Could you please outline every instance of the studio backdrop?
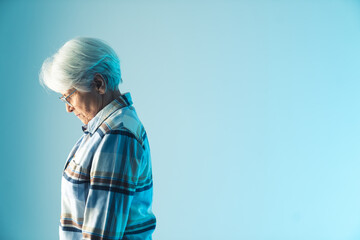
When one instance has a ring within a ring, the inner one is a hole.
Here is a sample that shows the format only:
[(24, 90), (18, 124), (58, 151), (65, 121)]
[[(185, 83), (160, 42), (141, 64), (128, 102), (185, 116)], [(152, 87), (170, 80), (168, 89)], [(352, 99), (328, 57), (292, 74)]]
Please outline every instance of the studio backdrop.
[(62, 172), (68, 152), (82, 134), (81, 123), (73, 114), (67, 113), (58, 95), (41, 87), (38, 76), (43, 61), (54, 53), (67, 41), (78, 36), (96, 37), (102, 39), (115, 49), (120, 59), (123, 83), (120, 87), (121, 93), (130, 92), (139, 116), (147, 131), (152, 156), (154, 187), (153, 210), (157, 218), (157, 226), (152, 239), (167, 240), (231, 239), (259, 240), (354, 240), (360, 237), (360, 2), (347, 0), (256, 1), (94, 1), (19, 1), (1, 0), (0, 5), (1, 140), (0, 209), (0, 240), (22, 240), (57, 239), (60, 214), (60, 187)]

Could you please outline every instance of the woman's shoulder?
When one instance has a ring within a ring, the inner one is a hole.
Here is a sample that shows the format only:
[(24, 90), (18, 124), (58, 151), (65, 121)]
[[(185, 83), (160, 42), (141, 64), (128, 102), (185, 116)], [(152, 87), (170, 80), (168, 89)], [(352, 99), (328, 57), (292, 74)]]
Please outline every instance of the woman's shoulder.
[(103, 136), (111, 134), (118, 134), (127, 136), (136, 139), (142, 146), (146, 136), (146, 132), (133, 107), (127, 107), (118, 110), (102, 123), (99, 129), (102, 133)]

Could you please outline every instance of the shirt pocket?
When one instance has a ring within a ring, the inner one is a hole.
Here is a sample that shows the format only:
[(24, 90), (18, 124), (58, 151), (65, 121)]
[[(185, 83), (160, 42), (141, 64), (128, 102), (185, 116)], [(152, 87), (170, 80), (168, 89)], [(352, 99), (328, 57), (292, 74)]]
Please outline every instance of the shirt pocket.
[(73, 158), (69, 163), (66, 168), (64, 172), (64, 177), (67, 181), (67, 190), (72, 197), (73, 197), (78, 201), (86, 201), (89, 186), (90, 180), (89, 175), (86, 170), (81, 165), (77, 163), (75, 158)]

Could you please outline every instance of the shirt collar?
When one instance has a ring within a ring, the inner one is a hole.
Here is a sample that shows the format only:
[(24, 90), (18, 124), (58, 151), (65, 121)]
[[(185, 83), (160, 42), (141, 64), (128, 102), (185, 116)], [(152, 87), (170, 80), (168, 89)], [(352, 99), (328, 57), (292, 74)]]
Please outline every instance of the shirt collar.
[(115, 99), (101, 110), (98, 112), (94, 118), (90, 120), (88, 124), (82, 126), (82, 130), (87, 134), (88, 133), (94, 134), (95, 132), (102, 123), (113, 113), (117, 110), (121, 108), (129, 106), (133, 104), (131, 96), (129, 92), (119, 96), (119, 97)]

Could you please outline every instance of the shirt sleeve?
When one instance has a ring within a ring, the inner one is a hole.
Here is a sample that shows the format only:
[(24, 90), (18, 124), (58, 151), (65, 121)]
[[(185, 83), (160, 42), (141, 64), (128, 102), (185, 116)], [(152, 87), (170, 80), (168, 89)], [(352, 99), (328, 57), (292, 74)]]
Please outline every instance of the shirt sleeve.
[(125, 131), (116, 131), (115, 133), (107, 134), (104, 136), (96, 151), (91, 165), (89, 193), (86, 200), (86, 204), (84, 214), (84, 219), (82, 231), (83, 239), (121, 239), (124, 234), (127, 222), (129, 217), (130, 209), (136, 190), (139, 176), (142, 166), (142, 157), (145, 151), (132, 133)]

